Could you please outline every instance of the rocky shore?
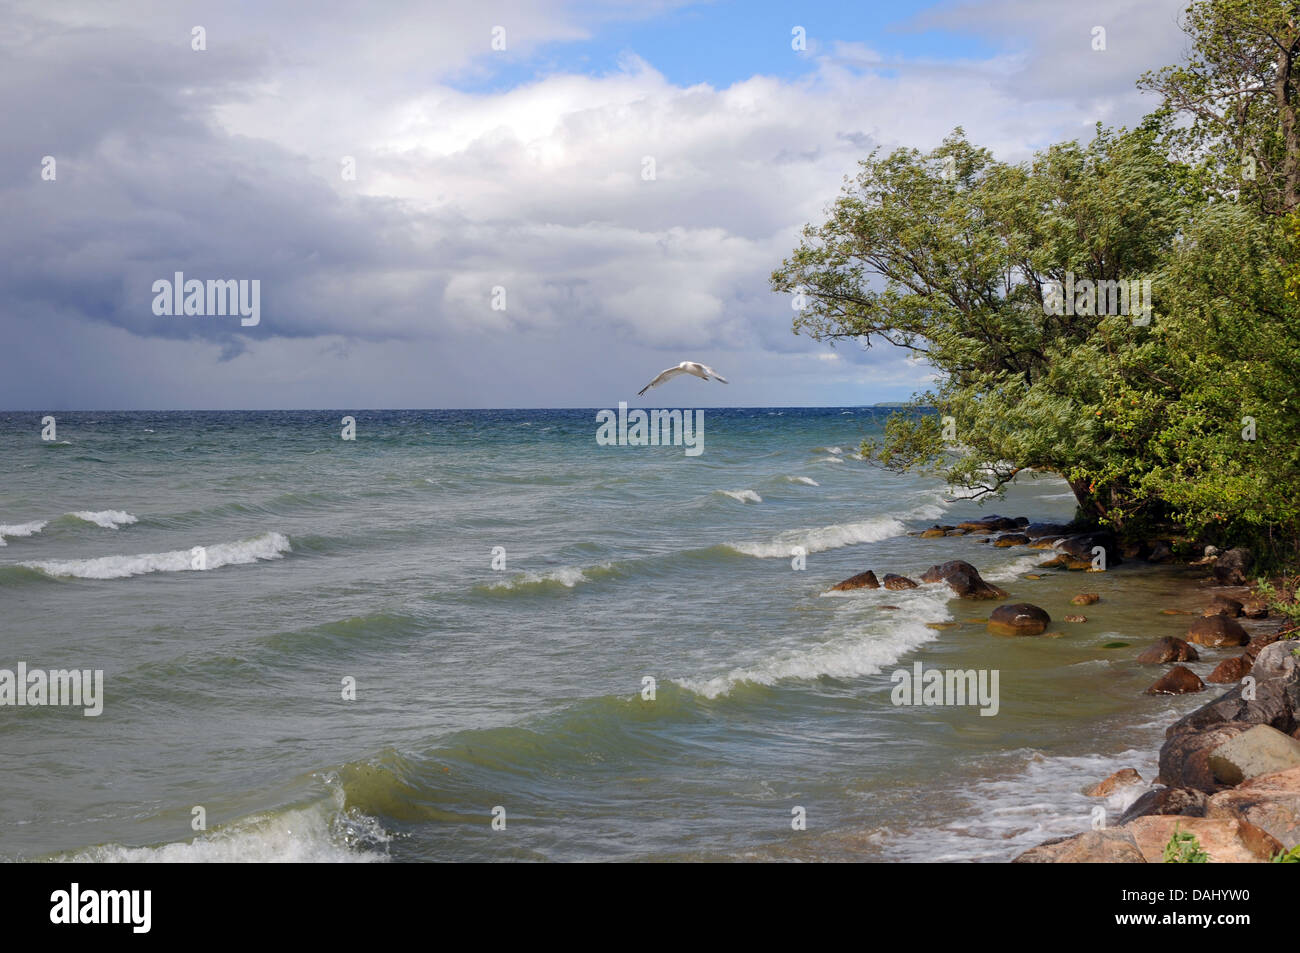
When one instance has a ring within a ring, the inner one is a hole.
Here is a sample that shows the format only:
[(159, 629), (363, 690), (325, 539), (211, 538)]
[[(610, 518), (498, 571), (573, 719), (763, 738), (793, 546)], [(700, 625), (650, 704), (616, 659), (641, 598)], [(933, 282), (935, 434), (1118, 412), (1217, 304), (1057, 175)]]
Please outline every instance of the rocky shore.
[[(1185, 637), (1165, 637), (1134, 647), (1136, 663), (1164, 669), (1145, 691), (1149, 694), (1186, 694), (1212, 690), (1205, 683), (1233, 686), (1228, 691), (1169, 725), (1159, 754), (1159, 774), (1149, 785), (1132, 767), (1122, 767), (1084, 793), (1098, 799), (1090, 830), (1048, 840), (1018, 855), (1013, 862), (1164, 862), (1173, 841), (1192, 841), (1195, 862), (1268, 862), (1300, 846), (1300, 633), (1293, 624), (1271, 616), (1268, 602), (1245, 586), (1253, 559), (1244, 548), (1222, 552), (1206, 546), (1204, 556), (1189, 564), (1205, 568), (1205, 577), (1194, 584), (1206, 601), (1200, 616), (1174, 609), (1165, 612), (1190, 615)], [(1175, 559), (1169, 541), (1122, 545), (1111, 532), (1075, 532), (1068, 526), (993, 515), (952, 525), (936, 525), (914, 535), (922, 537), (970, 536), (994, 548), (1029, 547), (1046, 550), (1040, 569), (1104, 572), (1128, 559), (1160, 564)], [(990, 610), (986, 625), (989, 634), (1010, 638), (1059, 636), (1047, 611), (1030, 603), (1003, 603)], [(1008, 600), (1008, 592), (985, 581), (971, 562), (950, 559), (921, 573), (920, 583), (946, 583), (960, 599)], [(831, 587), (835, 592), (864, 588), (909, 589), (919, 584), (904, 575), (866, 570)], [(1205, 680), (1181, 663), (1202, 661), (1201, 650), (1223, 658)], [(1097, 593), (1079, 592), (1070, 603), (1085, 608), (1101, 601)], [(1113, 826), (1104, 805), (1124, 805)], [(1066, 614), (1063, 623), (1088, 621), (1083, 614)]]

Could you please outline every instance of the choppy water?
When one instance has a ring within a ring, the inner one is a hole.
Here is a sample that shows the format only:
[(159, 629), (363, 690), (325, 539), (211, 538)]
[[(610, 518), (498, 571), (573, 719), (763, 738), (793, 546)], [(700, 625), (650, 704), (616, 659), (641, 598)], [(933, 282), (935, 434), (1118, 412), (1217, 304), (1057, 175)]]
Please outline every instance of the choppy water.
[[(974, 503), (948, 505), (934, 480), (885, 474), (852, 458), (878, 421), (867, 408), (706, 411), (706, 450), (597, 446), (594, 411), (356, 412), (357, 440), (340, 440), (342, 412), (57, 414), (57, 441), (40, 440), (40, 414), (0, 414), (0, 666), (104, 669), (106, 700), (97, 719), (68, 708), (0, 708), (0, 856), (8, 859), (305, 860), (755, 859), (1004, 860), (1045, 837), (1085, 829), (1092, 804), (1077, 789), (1127, 764), (1150, 778), (1164, 725), (1199, 700), (1142, 697), (1154, 674), (1131, 663), (1137, 644), (1187, 627), (1157, 610), (1189, 600), (1175, 574), (1125, 566), (1108, 574), (1023, 580), (1041, 552), (905, 535), (934, 521), (980, 514)], [(1104, 595), (1061, 640), (996, 640), (975, 623), (939, 632), (923, 623), (984, 617), (989, 604), (948, 601), (943, 587), (824, 595), (829, 584), (867, 568), (913, 575), (948, 558), (967, 558), (1019, 600), (1037, 601), (1058, 620), (1081, 589)], [(926, 667), (999, 669), (1001, 696), (996, 718), (970, 708), (894, 707), (889, 674), (920, 659)], [(995, 509), (1042, 519), (1069, 518), (1073, 504), (1059, 480), (1028, 479)], [(208, 831), (191, 830), (193, 807), (205, 808)], [(809, 553), (803, 572), (790, 566), (794, 546)], [(794, 807), (806, 809), (807, 831), (792, 830)], [(205, 547), (206, 570), (191, 569), (193, 547)], [(1131, 652), (1101, 647), (1117, 637), (1135, 642)], [(356, 701), (342, 699), (342, 679), (355, 678)], [(657, 681), (655, 700), (641, 698), (646, 676)], [(505, 549), (505, 570), (492, 568), (494, 547)], [(505, 830), (492, 828), (495, 807), (505, 808)]]

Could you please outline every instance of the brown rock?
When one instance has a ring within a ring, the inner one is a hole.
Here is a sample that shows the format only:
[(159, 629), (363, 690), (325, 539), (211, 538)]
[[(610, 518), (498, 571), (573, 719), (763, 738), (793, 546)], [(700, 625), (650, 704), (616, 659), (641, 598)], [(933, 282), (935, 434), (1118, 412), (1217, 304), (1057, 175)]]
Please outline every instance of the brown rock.
[(946, 582), (959, 597), (967, 599), (982, 599), (1005, 598), (1007, 594), (1004, 590), (985, 582), (973, 565), (962, 560), (952, 560), (943, 564), (930, 567), (920, 576), (923, 583)]
[(1025, 603), (998, 606), (992, 613), (987, 623), (987, 630), (996, 635), (1023, 636), (1039, 635), (1046, 630), (1051, 621), (1049, 614), (1039, 607)]
[(1212, 795), (1206, 806), (1206, 816), (1220, 818), (1237, 818), (1248, 822), (1272, 835), (1289, 851), (1300, 843), (1300, 767), (1250, 779), (1235, 788)]
[(1181, 665), (1176, 665), (1163, 675), (1144, 692), (1148, 694), (1184, 694), (1198, 692), (1204, 690), (1205, 686), (1199, 677), (1189, 669)]
[(1198, 661), (1200, 656), (1188, 643), (1180, 639), (1171, 637), (1163, 637), (1137, 656), (1137, 662), (1144, 664), (1163, 664), (1171, 662)]
[(1145, 792), (1127, 809), (1120, 819), (1121, 826), (1138, 817), (1152, 815), (1163, 815), (1204, 816), (1206, 810), (1207, 796), (1204, 792), (1195, 789), (1160, 787)]
[(1208, 756), (1218, 745), (1250, 728), (1250, 724), (1238, 722), (1224, 722), (1204, 729), (1185, 729), (1175, 734), (1168, 734), (1159, 756), (1160, 773), (1157, 781), (1170, 787), (1189, 788), (1215, 794), (1224, 786), (1217, 781), (1208, 765)]
[(1023, 527), (1022, 532), (1032, 539), (1053, 538), (1062, 538), (1070, 534), (1070, 527), (1066, 524), (1031, 522)]
[(918, 583), (906, 577), (890, 573), (887, 573), (882, 580), (883, 587), (888, 590), (905, 590), (918, 588)]
[(1058, 555), (1038, 564), (1037, 568), (1043, 569), (1058, 568), (1064, 568), (1068, 559), (1063, 555)]
[(830, 591), (849, 591), (863, 588), (876, 589), (880, 588), (880, 584), (873, 571), (867, 570), (832, 586)]
[(1068, 614), (1063, 617), (1063, 621), (1073, 623), (1084, 623), (1088, 621), (1086, 616), (1079, 614)]
[(1218, 684), (1226, 684), (1240, 681), (1244, 676), (1248, 674), (1254, 661), (1244, 654), (1243, 656), (1228, 658), (1221, 661), (1207, 678), (1206, 682)]
[(1216, 595), (1203, 612), (1203, 616), (1223, 615), (1233, 619), (1242, 615), (1243, 606), (1241, 602), (1221, 595)]
[(1016, 529), (1019, 525), (1015, 519), (999, 516), (994, 514), (979, 519), (957, 523), (957, 527), (971, 532), (982, 533), (989, 533), (999, 531)]
[(1271, 632), (1260, 632), (1253, 636), (1245, 651), (1246, 656), (1253, 662), (1264, 648), (1276, 642), (1281, 638), (1281, 634), (1276, 631)]
[(1166, 731), (1166, 746), (1179, 735), (1190, 730), (1199, 730), (1226, 723), (1267, 724), (1289, 735), (1300, 727), (1296, 716), (1300, 706), (1300, 660), (1291, 654), (1295, 642), (1281, 641), (1265, 647), (1259, 653), (1250, 673), (1253, 684), (1250, 698), (1243, 698), (1243, 686), (1238, 685), (1175, 722)]
[(921, 531), (920, 538), (935, 538), (944, 537), (947, 531), (944, 530), (937, 527), (932, 528)]
[(1000, 548), (1005, 548), (1018, 545), (1024, 545), (1030, 542), (1030, 538), (1022, 533), (1010, 533), (1001, 535), (995, 539), (993, 545)]
[(1189, 629), (1188, 640), (1197, 644), (1214, 647), (1221, 646), (1235, 646), (1246, 645), (1250, 639), (1239, 623), (1222, 615), (1212, 615), (1196, 620)]
[(1143, 783), (1143, 779), (1135, 769), (1129, 768), (1124, 768), (1087, 789), (1084, 794), (1090, 797), (1104, 797), (1109, 795), (1118, 788)]
[(1071, 604), (1081, 606), (1094, 604), (1098, 602), (1100, 598), (1099, 594), (1095, 593), (1081, 593), (1074, 596), (1071, 600)]
[(1257, 599), (1252, 599), (1242, 603), (1242, 615), (1251, 619), (1261, 619), (1268, 618), (1269, 614), (1269, 608), (1267, 602)]
[(1131, 833), (1123, 828), (1107, 828), (1067, 837), (1055, 838), (1029, 849), (1013, 859), (1012, 863), (1143, 863), (1147, 861)]
[(1163, 863), (1164, 850), (1176, 830), (1194, 834), (1211, 863), (1266, 862), (1282, 848), (1277, 839), (1251, 823), (1234, 818), (1203, 818), (1162, 815), (1149, 815), (1132, 820), (1123, 829), (1132, 835), (1137, 846), (1148, 863)]

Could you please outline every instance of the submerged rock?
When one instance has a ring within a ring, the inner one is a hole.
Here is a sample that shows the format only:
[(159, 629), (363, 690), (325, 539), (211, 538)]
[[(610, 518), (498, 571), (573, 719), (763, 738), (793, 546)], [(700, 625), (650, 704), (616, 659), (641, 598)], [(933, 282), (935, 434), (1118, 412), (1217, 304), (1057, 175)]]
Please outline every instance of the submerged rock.
[(1188, 640), (1198, 644), (1212, 647), (1246, 645), (1249, 641), (1249, 637), (1239, 623), (1222, 615), (1212, 615), (1196, 620), (1188, 631)]
[(997, 635), (1020, 636), (1032, 636), (1042, 634), (1052, 622), (1049, 614), (1040, 607), (1026, 603), (999, 606), (992, 612), (987, 623), (988, 631)]
[(1142, 784), (1143, 780), (1138, 772), (1131, 768), (1124, 768), (1087, 789), (1083, 794), (1090, 797), (1104, 797), (1110, 795), (1116, 788), (1138, 784)]
[(906, 577), (891, 573), (886, 573), (882, 581), (883, 587), (888, 590), (905, 590), (918, 588), (918, 583)]
[(832, 586), (830, 591), (849, 591), (863, 588), (876, 589), (880, 588), (880, 584), (873, 571), (867, 570)]
[(1216, 595), (1203, 612), (1203, 616), (1221, 615), (1234, 619), (1242, 615), (1243, 609), (1242, 603), (1222, 595)]
[(1144, 694), (1183, 694), (1199, 692), (1205, 689), (1204, 683), (1194, 672), (1182, 665), (1175, 665), (1147, 689)]
[(1148, 648), (1138, 655), (1136, 660), (1143, 664), (1163, 664), (1171, 662), (1198, 661), (1199, 656), (1195, 649), (1182, 639), (1171, 637), (1163, 637), (1152, 646)]
[(1071, 604), (1081, 606), (1095, 604), (1101, 599), (1098, 593), (1081, 593), (1074, 596), (1071, 600)]

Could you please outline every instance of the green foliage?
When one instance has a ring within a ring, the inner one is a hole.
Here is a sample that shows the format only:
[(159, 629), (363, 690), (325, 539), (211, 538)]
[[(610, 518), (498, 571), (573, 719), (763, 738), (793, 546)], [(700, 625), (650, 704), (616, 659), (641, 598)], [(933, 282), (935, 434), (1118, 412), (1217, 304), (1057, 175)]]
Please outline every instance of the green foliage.
[(1198, 840), (1195, 835), (1188, 831), (1180, 831), (1176, 824), (1174, 831), (1163, 852), (1163, 863), (1208, 863), (1209, 855), (1202, 850)]
[(1300, 844), (1288, 850), (1280, 852), (1272, 857), (1271, 862), (1276, 863), (1300, 863)]
[[(897, 345), (935, 370), (934, 386), (888, 420), (881, 439), (863, 444), (863, 455), (887, 469), (932, 471), (973, 498), (998, 493), (1023, 470), (1055, 472), (1069, 481), (1082, 517), (1134, 535), (1160, 530), (1201, 542), (1250, 545), (1265, 571), (1300, 557), (1300, 303), (1300, 60), (1282, 50), (1300, 51), (1300, 4), (1250, 0), (1196, 0), (1184, 19), (1193, 44), (1189, 63), (1144, 76), (1142, 84), (1164, 95), (1164, 105), (1134, 130), (1098, 129), (1090, 143), (1057, 143), (1021, 165), (1000, 162), (957, 129), (932, 152), (904, 149), (867, 156), (821, 225), (805, 227), (798, 249), (772, 274), (772, 289), (804, 296), (793, 330), (821, 340)], [(1045, 303), (1045, 291), (1070, 276), (1097, 282), (1151, 280), (1154, 313), (1148, 323), (1123, 314), (1062, 313)], [(955, 439), (944, 439), (945, 417), (955, 426)]]

